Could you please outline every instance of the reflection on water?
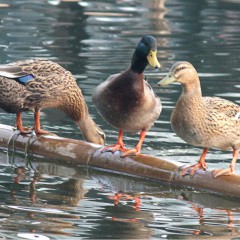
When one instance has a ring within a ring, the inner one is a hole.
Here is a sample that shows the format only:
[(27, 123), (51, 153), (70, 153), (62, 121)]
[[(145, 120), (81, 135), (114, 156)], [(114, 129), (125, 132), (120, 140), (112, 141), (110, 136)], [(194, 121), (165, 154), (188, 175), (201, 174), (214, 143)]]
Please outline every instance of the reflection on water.
[[(200, 75), (203, 95), (220, 96), (240, 104), (239, 96), (240, 83), (239, 72), (239, 42), (240, 2), (232, 0), (212, 0), (194, 1), (174, 0), (170, 1), (158, 0), (143, 1), (137, 0), (109, 0), (73, 1), (48, 0), (40, 1), (14, 0), (10, 1), (2, 0), (0, 6), (0, 62), (4, 63), (34, 57), (45, 57), (59, 63), (73, 73), (82, 89), (91, 114), (95, 120), (106, 132), (108, 144), (115, 143), (118, 133), (105, 123), (97, 113), (91, 101), (91, 95), (94, 88), (111, 74), (119, 72), (128, 67), (134, 47), (143, 34), (152, 34), (158, 39), (158, 56), (162, 66), (161, 71), (146, 70), (147, 79), (163, 103), (163, 113), (148, 133), (142, 149), (144, 153), (188, 163), (196, 161), (202, 150), (186, 144), (171, 131), (169, 117), (181, 90), (179, 86), (173, 85), (163, 88), (158, 88), (157, 83), (175, 61), (186, 60), (193, 63)], [(240, 218), (238, 200), (192, 190), (118, 176), (80, 168), (72, 169), (67, 167), (34, 162), (33, 168), (25, 169), (24, 156), (18, 155), (13, 162), (12, 155), (1, 151), (0, 180), (0, 212), (2, 229), (0, 233), (0, 237), (12, 238), (43, 239), (47, 237), (51, 239), (100, 238), (144, 239), (157, 238), (194, 238), (200, 235), (204, 237), (233, 237), (238, 235)], [(53, 110), (47, 110), (42, 113), (43, 128), (62, 136), (81, 139), (78, 128), (60, 112)], [(211, 150), (207, 158), (207, 162), (210, 169), (229, 166), (231, 153)], [(16, 117), (0, 110), (1, 123), (14, 125)], [(124, 139), (127, 145), (134, 146), (138, 139), (137, 135), (126, 134)], [(33, 113), (26, 113), (22, 117), (26, 125), (32, 126)]]
[(78, 237), (93, 239), (111, 239), (116, 238), (120, 239), (181, 238), (192, 238), (199, 235), (214, 236), (226, 236), (233, 237), (238, 235), (240, 215), (240, 209), (239, 200), (208, 193), (195, 191), (185, 188), (181, 188), (155, 182), (120, 176), (90, 169), (78, 168), (72, 168), (65, 166), (45, 163), (40, 160), (32, 162), (31, 168), (24, 168), (23, 155), (15, 155), (14, 163), (6, 164), (7, 154), (2, 152), (1, 156), (0, 179), (1, 186), (0, 193), (0, 214), (4, 231), (0, 231), (0, 236), (9, 236), (13, 231), (15, 235), (27, 233), (34, 233), (46, 236), (51, 239), (70, 239)]

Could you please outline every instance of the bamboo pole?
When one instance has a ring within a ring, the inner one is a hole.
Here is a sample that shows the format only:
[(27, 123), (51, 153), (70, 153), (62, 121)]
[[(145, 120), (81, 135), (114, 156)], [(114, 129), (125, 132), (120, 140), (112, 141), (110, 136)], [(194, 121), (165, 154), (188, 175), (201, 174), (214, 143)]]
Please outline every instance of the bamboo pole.
[(110, 152), (101, 153), (101, 146), (82, 141), (54, 136), (42, 136), (38, 137), (33, 135), (23, 135), (9, 126), (0, 124), (0, 147), (5, 149), (30, 153), (37, 157), (44, 157), (48, 161), (57, 163), (61, 162), (74, 165), (74, 166), (81, 165), (98, 168), (107, 171), (115, 172), (119, 174), (123, 174), (167, 182), (175, 184), (179, 184), (195, 188), (206, 190), (238, 197), (240, 197), (240, 176), (234, 174), (230, 176), (221, 176), (215, 179), (210, 171), (197, 171), (193, 177), (187, 176), (181, 176), (181, 169), (182, 165), (180, 163), (166, 160), (147, 155), (143, 155), (141, 154), (137, 156), (121, 158), (119, 152), (112, 153)]

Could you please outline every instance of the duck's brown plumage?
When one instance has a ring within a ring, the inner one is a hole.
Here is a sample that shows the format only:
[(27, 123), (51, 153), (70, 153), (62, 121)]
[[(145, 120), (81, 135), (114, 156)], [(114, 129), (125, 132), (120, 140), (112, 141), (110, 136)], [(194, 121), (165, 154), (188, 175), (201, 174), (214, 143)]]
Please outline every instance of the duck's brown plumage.
[[(183, 91), (177, 102), (171, 116), (171, 125), (176, 134), (186, 142), (195, 146), (200, 146), (204, 148), (204, 152), (197, 165), (193, 165), (193, 169), (190, 174), (193, 175), (196, 169), (201, 168), (206, 169), (205, 158), (208, 148), (217, 148), (223, 150), (233, 150), (233, 159), (230, 168), (225, 170), (214, 170), (214, 176), (217, 177), (221, 175), (230, 175), (234, 170), (235, 163), (237, 160), (238, 154), (238, 150), (240, 147), (240, 106), (234, 103), (224, 99), (216, 97), (203, 97), (202, 95), (200, 83), (196, 70), (189, 62), (179, 62), (174, 64), (169, 73), (163, 80), (158, 83), (161, 85), (166, 85), (174, 81), (182, 83)], [(184, 175), (189, 168), (186, 168), (183, 173)]]
[[(139, 153), (146, 133), (150, 129), (154, 122), (159, 117), (161, 110), (161, 101), (154, 93), (149, 84), (145, 81), (143, 71), (149, 63), (153, 67), (160, 67), (156, 57), (156, 40), (150, 36), (144, 36), (138, 44), (132, 58), (131, 66), (121, 73), (115, 74), (111, 76), (97, 87), (93, 95), (93, 102), (101, 115), (110, 125), (119, 130), (119, 137), (116, 145), (106, 147), (106, 149), (113, 147), (111, 151), (120, 150), (126, 152), (121, 156), (125, 156), (134, 153)], [(139, 143), (137, 145), (135, 149), (129, 150), (125, 148), (122, 140), (122, 136), (124, 131), (135, 133), (141, 131)]]
[(135, 73), (129, 69), (122, 73), (110, 76), (106, 81), (99, 85), (96, 91), (93, 99), (97, 109), (100, 109), (100, 113), (108, 123), (112, 126), (117, 129), (122, 129), (123, 131), (135, 133), (143, 130), (148, 131), (151, 127), (160, 114), (161, 108), (161, 103), (159, 98), (155, 96), (154, 92), (149, 85), (144, 79), (144, 75)]
[[(30, 60), (19, 61), (6, 65), (0, 65), (0, 107), (7, 112), (11, 113), (15, 113), (19, 116), (23, 112), (29, 110), (39, 115), (40, 109), (51, 108), (56, 108), (62, 110), (70, 118), (77, 123), (87, 141), (102, 144), (104, 143), (104, 134), (100, 128), (96, 125), (88, 113), (88, 109), (80, 88), (78, 86), (72, 74), (58, 64), (45, 59), (32, 59)], [(22, 83), (20, 77), (24, 76), (29, 76), (30, 80)], [(45, 133), (40, 128), (39, 133)], [(38, 131), (39, 129), (34, 129)]]

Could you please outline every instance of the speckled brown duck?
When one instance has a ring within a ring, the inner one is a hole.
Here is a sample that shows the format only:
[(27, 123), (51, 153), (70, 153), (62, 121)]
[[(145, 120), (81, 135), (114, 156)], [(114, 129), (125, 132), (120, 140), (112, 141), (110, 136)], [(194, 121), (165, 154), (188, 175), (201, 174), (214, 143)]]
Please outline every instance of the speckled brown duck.
[(209, 148), (216, 148), (222, 150), (233, 150), (233, 158), (229, 168), (222, 170), (214, 170), (213, 172), (214, 178), (223, 175), (229, 175), (234, 173), (235, 166), (238, 156), (240, 145), (240, 106), (234, 103), (224, 99), (216, 97), (203, 97), (202, 94), (199, 78), (196, 70), (189, 62), (176, 62), (173, 66), (167, 76), (159, 82), (159, 85), (167, 85), (173, 82), (179, 82), (182, 86), (182, 93), (177, 102), (171, 116), (171, 124), (172, 128), (178, 136), (188, 143), (195, 146), (200, 146), (204, 148), (203, 154), (202, 154), (198, 163), (184, 169), (182, 174), (185, 175), (191, 167), (190, 175), (193, 175), (198, 168), (206, 170), (205, 158)]
[(34, 112), (34, 118), (35, 120), (34, 129), (37, 134), (49, 134), (40, 128), (40, 110), (47, 108), (56, 108), (62, 111), (78, 125), (84, 137), (87, 141), (103, 145), (104, 143), (104, 133), (95, 123), (89, 115), (88, 108), (81, 91), (76, 82), (72, 74), (56, 63), (45, 59), (33, 59), (29, 60), (20, 61), (5, 65), (0, 65), (0, 107), (7, 112), (16, 114), (16, 125), (18, 130), (23, 133), (29, 132), (29, 129), (24, 128), (22, 122), (21, 113), (29, 110)]
[[(120, 73), (112, 75), (97, 87), (93, 95), (93, 101), (97, 109), (103, 118), (113, 127), (119, 130), (119, 134), (117, 144), (105, 147), (102, 151), (110, 150), (113, 152), (117, 150), (123, 151), (122, 157), (132, 154), (137, 154), (139, 153), (147, 131), (150, 129), (154, 122), (159, 116), (162, 108), (160, 99), (156, 97), (153, 91), (149, 85), (144, 79), (144, 75), (143, 73), (148, 64), (155, 68), (159, 68), (160, 66), (156, 56), (157, 52), (157, 46), (156, 39), (146, 34), (138, 43), (133, 55), (130, 67)], [(135, 133), (140, 131), (140, 140), (134, 149), (126, 149), (122, 139), (124, 131), (128, 132)]]

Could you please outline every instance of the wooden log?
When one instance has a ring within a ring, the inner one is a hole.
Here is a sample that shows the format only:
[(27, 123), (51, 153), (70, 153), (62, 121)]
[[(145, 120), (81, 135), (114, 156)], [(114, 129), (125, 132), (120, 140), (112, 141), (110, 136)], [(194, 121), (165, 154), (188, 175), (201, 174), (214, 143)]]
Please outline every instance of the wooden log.
[(101, 153), (101, 146), (82, 141), (54, 136), (42, 136), (38, 137), (34, 135), (23, 135), (9, 126), (0, 124), (0, 147), (5, 149), (24, 152), (28, 155), (30, 153), (37, 157), (44, 157), (47, 161), (56, 162), (54, 163), (62, 162), (74, 165), (82, 165), (122, 174), (134, 176), (172, 183), (175, 184), (180, 184), (191, 187), (229, 195), (236, 197), (240, 197), (240, 176), (235, 174), (228, 176), (221, 176), (215, 179), (210, 171), (206, 171), (198, 170), (193, 177), (187, 176), (181, 176), (181, 170), (182, 164), (175, 162), (141, 154), (137, 156), (121, 158), (119, 152), (112, 153), (110, 152)]

